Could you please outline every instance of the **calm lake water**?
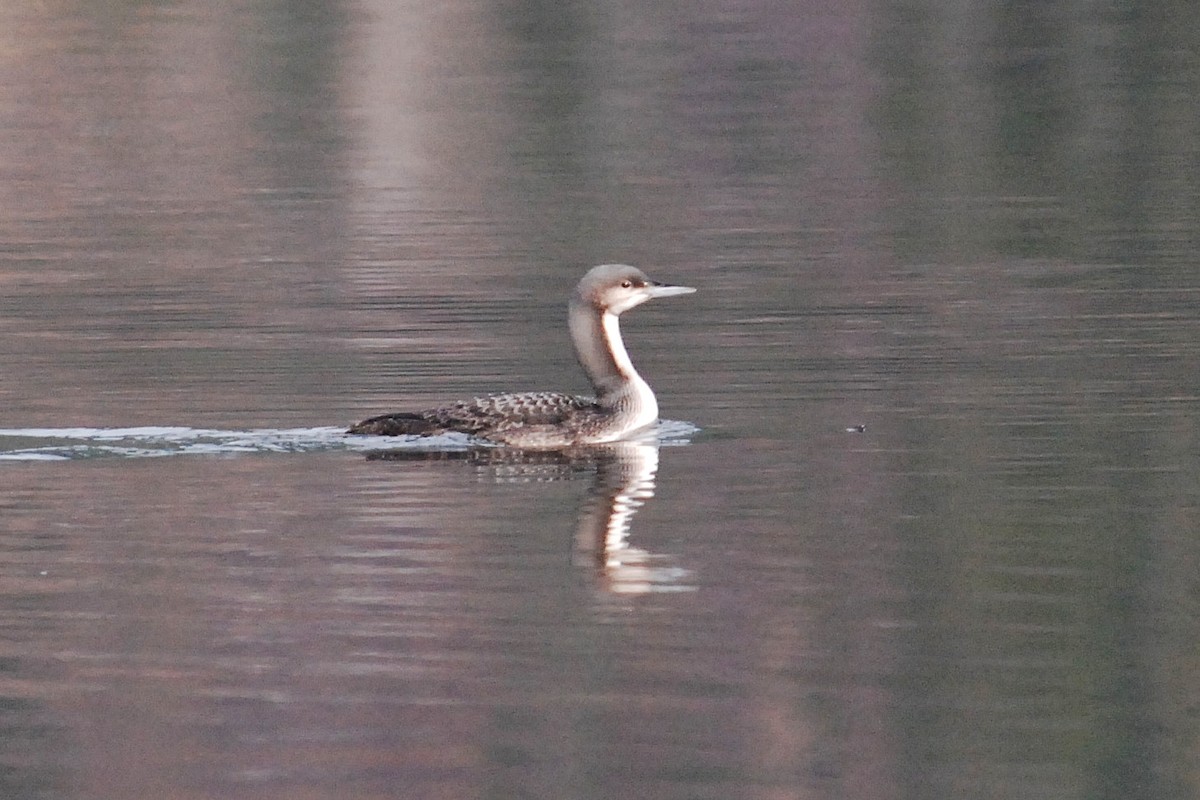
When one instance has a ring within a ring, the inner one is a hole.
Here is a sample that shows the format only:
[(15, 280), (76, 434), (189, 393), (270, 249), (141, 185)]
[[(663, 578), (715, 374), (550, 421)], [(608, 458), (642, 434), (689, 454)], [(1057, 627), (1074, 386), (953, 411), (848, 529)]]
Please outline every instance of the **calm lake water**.
[[(0, 12), (0, 797), (17, 799), (212, 798), (755, 798), (1191, 798), (1200, 794), (1200, 114), (1200, 75), (1191, 4), (883, 3), (302, 3), (182, 0), (168, 3), (9, 3)], [(501, 389), (587, 390), (565, 336), (565, 297), (587, 266), (622, 261), (699, 290), (627, 314), (626, 343), (670, 420), (661, 441), (539, 457), (455, 446), (392, 447), (339, 433), (357, 418)]]

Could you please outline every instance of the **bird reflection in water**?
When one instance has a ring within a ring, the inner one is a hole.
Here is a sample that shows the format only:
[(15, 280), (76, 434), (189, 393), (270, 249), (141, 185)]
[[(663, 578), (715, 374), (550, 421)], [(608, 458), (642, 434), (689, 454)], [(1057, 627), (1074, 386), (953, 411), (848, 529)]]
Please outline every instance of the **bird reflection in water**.
[(486, 447), (463, 450), (381, 450), (368, 454), (368, 459), (394, 461), (464, 461), (478, 468), (481, 476), (497, 483), (521, 483), (579, 479), (591, 475), (592, 482), (580, 511), (576, 531), (576, 563), (591, 570), (600, 589), (622, 595), (686, 591), (694, 589), (687, 581), (691, 573), (677, 564), (672, 556), (652, 552), (630, 545), (631, 522), (641, 507), (654, 495), (659, 455), (658, 442), (622, 442), (549, 451)]

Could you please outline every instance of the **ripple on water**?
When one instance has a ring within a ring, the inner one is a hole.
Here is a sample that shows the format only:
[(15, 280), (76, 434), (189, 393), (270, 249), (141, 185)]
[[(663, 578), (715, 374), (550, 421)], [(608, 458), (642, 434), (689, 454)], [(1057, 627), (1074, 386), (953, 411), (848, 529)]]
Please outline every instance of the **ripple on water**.
[[(177, 426), (148, 426), (127, 428), (48, 428), (0, 429), (0, 461), (52, 461), (110, 457), (141, 458), (177, 455), (226, 455), (246, 453), (276, 453), (317, 452), (333, 450), (372, 451), (388, 449), (441, 450), (463, 450), (479, 446), (479, 442), (459, 434), (420, 438), (347, 435), (343, 427), (231, 430), (199, 429)], [(663, 445), (686, 444), (698, 428), (686, 422), (663, 420), (653, 433)]]

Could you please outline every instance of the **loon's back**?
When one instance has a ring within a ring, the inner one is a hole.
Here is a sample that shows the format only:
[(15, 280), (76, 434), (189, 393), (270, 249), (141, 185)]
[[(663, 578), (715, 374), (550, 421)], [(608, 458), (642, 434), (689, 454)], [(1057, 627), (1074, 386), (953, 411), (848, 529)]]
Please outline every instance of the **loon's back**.
[(350, 428), (348, 433), (392, 436), (399, 435), (429, 436), (453, 432), (463, 433), (507, 444), (521, 444), (521, 440), (561, 440), (562, 446), (574, 444), (594, 431), (608, 416), (594, 399), (553, 392), (526, 392), (483, 396), (421, 411), (386, 414), (367, 419)]

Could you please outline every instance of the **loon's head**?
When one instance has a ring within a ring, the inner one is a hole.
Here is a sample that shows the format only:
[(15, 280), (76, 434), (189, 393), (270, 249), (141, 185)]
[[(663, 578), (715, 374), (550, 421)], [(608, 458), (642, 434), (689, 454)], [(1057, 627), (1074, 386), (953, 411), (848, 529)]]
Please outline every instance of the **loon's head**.
[(662, 284), (649, 279), (642, 271), (632, 266), (616, 264), (596, 266), (586, 273), (577, 286), (571, 300), (572, 305), (590, 306), (603, 312), (618, 315), (654, 298), (693, 293), (695, 289), (691, 287)]

